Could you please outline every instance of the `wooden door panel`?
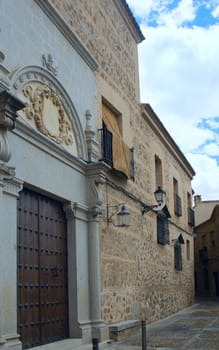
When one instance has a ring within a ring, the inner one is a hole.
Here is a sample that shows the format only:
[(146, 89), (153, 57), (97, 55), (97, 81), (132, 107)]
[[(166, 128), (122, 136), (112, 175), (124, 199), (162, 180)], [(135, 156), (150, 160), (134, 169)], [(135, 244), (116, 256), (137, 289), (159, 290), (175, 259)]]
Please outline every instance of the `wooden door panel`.
[(67, 240), (65, 215), (60, 203), (41, 195), (27, 190), (21, 192), (18, 202), (18, 330), (23, 344), (23, 348), (27, 348), (48, 343), (68, 337), (68, 316), (67, 273)]

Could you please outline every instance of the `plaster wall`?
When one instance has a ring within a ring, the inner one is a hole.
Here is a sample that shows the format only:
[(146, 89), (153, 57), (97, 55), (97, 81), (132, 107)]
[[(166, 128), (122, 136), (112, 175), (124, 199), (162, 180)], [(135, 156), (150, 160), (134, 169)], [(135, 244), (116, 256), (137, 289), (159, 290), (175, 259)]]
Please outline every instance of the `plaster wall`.
[[(96, 93), (93, 72), (66, 39), (58, 29), (41, 9), (38, 4), (34, 1), (19, 0), (19, 6), (16, 5), (14, 0), (2, 0), (0, 3), (0, 16), (1, 30), (0, 34), (1, 50), (5, 56), (4, 64), (12, 71), (22, 67), (33, 65), (42, 67), (42, 55), (47, 56), (51, 54), (54, 62), (54, 66), (57, 70), (57, 78), (64, 88), (70, 97), (80, 118), (83, 130), (86, 122), (85, 113), (88, 108), (96, 119), (97, 111), (94, 104), (94, 96)], [(90, 123), (96, 124), (93, 118)]]
[[(16, 167), (16, 176), (21, 179), (30, 186), (34, 186), (36, 189), (39, 188), (65, 201), (71, 201), (86, 204), (87, 196), (86, 178), (83, 170), (78, 171), (71, 162), (70, 160), (65, 160), (64, 156), (59, 158), (48, 148), (46, 149), (41, 146), (39, 141), (38, 145), (29, 142), (27, 147), (27, 141), (14, 133), (8, 134), (12, 150), (13, 150), (10, 164)], [(70, 159), (74, 159), (74, 157), (70, 155)]]

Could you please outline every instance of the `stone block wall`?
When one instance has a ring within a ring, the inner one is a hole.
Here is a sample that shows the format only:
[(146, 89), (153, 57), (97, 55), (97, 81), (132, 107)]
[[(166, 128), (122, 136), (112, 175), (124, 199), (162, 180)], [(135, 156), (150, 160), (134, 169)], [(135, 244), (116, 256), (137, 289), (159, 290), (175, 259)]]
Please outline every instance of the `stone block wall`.
[(111, 86), (117, 93), (122, 94), (124, 98), (131, 100), (134, 104), (139, 99), (138, 92), (138, 74), (137, 45), (120, 14), (114, 0), (64, 0), (49, 0), (63, 17), (72, 30), (78, 37), (98, 63), (99, 65), (98, 75)]

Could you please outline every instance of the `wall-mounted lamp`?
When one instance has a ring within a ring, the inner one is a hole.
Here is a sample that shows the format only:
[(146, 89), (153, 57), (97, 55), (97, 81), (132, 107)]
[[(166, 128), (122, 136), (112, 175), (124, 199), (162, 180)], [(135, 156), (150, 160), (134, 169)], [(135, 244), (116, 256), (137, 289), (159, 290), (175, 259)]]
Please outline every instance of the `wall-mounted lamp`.
[[(122, 204), (120, 203), (121, 204), (111, 206), (107, 204), (106, 210), (106, 214), (107, 224), (108, 224), (112, 223), (114, 226), (121, 227), (126, 227), (130, 226), (130, 214), (123, 203)], [(114, 223), (113, 219), (112, 219), (115, 214), (116, 216), (116, 223)], [(114, 210), (110, 215), (110, 209), (114, 209)]]
[(142, 215), (150, 211), (156, 211), (154, 212), (160, 211), (164, 208), (166, 201), (166, 192), (159, 186), (155, 192), (154, 193), (155, 198), (158, 204), (150, 206), (146, 205), (147, 204), (142, 204)]

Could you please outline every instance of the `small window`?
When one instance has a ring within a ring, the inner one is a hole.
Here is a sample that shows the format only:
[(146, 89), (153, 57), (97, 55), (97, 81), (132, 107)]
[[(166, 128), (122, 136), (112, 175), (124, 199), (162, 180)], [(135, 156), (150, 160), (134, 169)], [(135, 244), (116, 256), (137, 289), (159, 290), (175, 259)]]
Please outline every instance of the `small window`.
[(169, 244), (169, 233), (168, 216), (164, 213), (159, 213), (157, 216), (157, 243), (158, 243), (162, 245)]
[(186, 250), (187, 260), (190, 260), (190, 241), (188, 240), (186, 240)]
[(162, 163), (160, 159), (156, 154), (155, 156), (155, 173), (156, 187), (161, 187), (161, 188), (163, 187), (162, 172)]
[(182, 248), (180, 243), (178, 242), (176, 243), (175, 244), (174, 248), (175, 264), (175, 268), (177, 271), (181, 271), (182, 269)]
[(188, 224), (194, 227), (195, 225), (195, 219), (194, 210), (192, 208), (192, 197), (190, 193), (188, 191), (187, 196), (187, 206), (188, 220)]
[(174, 211), (175, 215), (180, 216), (182, 216), (182, 203), (181, 198), (178, 193), (178, 182), (174, 177), (173, 179), (173, 184), (174, 200)]

